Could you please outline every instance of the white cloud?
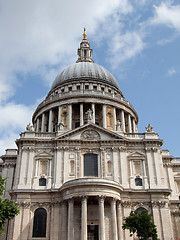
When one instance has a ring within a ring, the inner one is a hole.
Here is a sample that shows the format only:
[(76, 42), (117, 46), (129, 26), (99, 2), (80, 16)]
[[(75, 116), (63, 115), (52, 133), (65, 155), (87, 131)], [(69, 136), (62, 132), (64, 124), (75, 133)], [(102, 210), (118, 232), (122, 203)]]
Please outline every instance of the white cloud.
[(4, 136), (0, 138), (0, 147), (1, 145), (0, 152), (0, 156), (4, 155), (5, 154), (5, 150), (8, 149), (17, 149), (17, 147), (15, 143), (15, 141), (19, 136), (18, 132), (17, 134), (13, 132), (7, 135), (4, 135)]
[(21, 131), (25, 131), (25, 128), (30, 121), (31, 123), (31, 120), (32, 114), (34, 110), (34, 106), (27, 107), (27, 106), (20, 104), (10, 103), (6, 103), (8, 104), (2, 105), (0, 107), (0, 111), (1, 115), (0, 120), (0, 155), (4, 154), (4, 150), (8, 148), (15, 148), (15, 144), (14, 142), (15, 140), (18, 136)]
[(177, 71), (176, 70), (174, 67), (172, 67), (168, 69), (168, 76), (172, 76), (172, 75), (176, 74)]
[(171, 28), (173, 28), (180, 32), (180, 5), (172, 5), (172, 3), (168, 1), (169, 2), (162, 2), (159, 6), (155, 6), (154, 4), (155, 11), (155, 15), (153, 19), (151, 21), (152, 24), (163, 24)]
[(4, 132), (6, 128), (7, 129), (11, 129), (12, 130), (17, 128), (21, 128), (22, 126), (26, 126), (29, 121), (31, 121), (31, 117), (34, 109), (34, 107), (30, 106), (31, 107), (24, 106), (26, 105), (11, 103), (9, 103), (3, 106), (2, 104), (0, 107), (0, 111), (1, 115), (0, 120), (0, 132)]
[(0, 152), (4, 148), (11, 147), (15, 139), (20, 131), (25, 130), (25, 126), (30, 122), (34, 107), (17, 104), (12, 102), (8, 102), (10, 98), (16, 93), (16, 89), (19, 84), (18, 74), (25, 75), (29, 73), (33, 76), (33, 73), (38, 74), (50, 86), (52, 81), (63, 66), (75, 61), (76, 50), (82, 35), (83, 28), (86, 27), (89, 35), (94, 36), (101, 23), (105, 22), (108, 17), (117, 11), (122, 14), (128, 14), (134, 10), (128, 0), (92, 0), (86, 4), (81, 0), (74, 1), (70, 0), (63, 1), (55, 0), (51, 1), (47, 0), (35, 0), (29, 1), (17, 0), (15, 1), (7, 0), (5, 1), (0, 1), (0, 7), (1, 11), (0, 18), (0, 27), (1, 31), (0, 46), (0, 110), (1, 114), (0, 123)]
[(110, 55), (113, 55), (110, 57), (113, 68), (114, 67), (115, 69), (119, 64), (120, 63), (132, 58), (136, 55), (142, 51), (145, 46), (145, 43), (143, 42), (143, 38), (142, 34), (136, 31), (132, 32), (126, 32), (126, 33), (122, 35), (118, 33), (116, 33), (112, 39), (111, 44), (111, 50)]
[[(97, 0), (88, 1), (88, 9), (83, 0), (74, 1), (70, 0), (64, 1), (55, 0), (51, 1), (47, 0), (41, 0), (37, 1), (33, 0), (28, 2), (20, 0), (12, 1), (8, 0), (6, 1), (0, 1), (0, 7), (1, 11), (0, 18), (0, 27), (1, 31), (0, 48), (1, 55), (0, 58), (0, 72), (5, 73), (4, 78), (0, 78), (0, 86), (5, 82), (14, 88), (15, 86), (13, 80), (9, 79), (9, 75), (21, 72), (23, 73), (37, 71), (43, 69), (45, 65), (49, 65), (48, 70), (54, 69), (54, 65), (64, 63), (68, 59), (70, 64), (75, 49), (76, 49), (79, 43), (79, 38), (82, 34), (83, 27), (88, 27), (88, 33), (91, 34), (95, 32), (101, 22), (105, 21), (107, 17), (117, 10), (122, 14), (126, 14), (132, 11), (132, 7), (128, 0)], [(47, 71), (38, 71), (44, 74), (43, 77), (47, 75)]]

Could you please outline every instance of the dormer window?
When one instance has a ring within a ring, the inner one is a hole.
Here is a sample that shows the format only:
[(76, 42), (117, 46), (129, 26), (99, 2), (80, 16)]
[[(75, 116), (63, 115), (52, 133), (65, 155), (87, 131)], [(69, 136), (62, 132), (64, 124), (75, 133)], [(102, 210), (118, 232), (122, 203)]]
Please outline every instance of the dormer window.
[(142, 186), (142, 179), (140, 177), (136, 177), (135, 180), (135, 185), (138, 186)]
[(43, 178), (43, 177), (39, 179), (39, 186), (46, 186), (46, 178)]

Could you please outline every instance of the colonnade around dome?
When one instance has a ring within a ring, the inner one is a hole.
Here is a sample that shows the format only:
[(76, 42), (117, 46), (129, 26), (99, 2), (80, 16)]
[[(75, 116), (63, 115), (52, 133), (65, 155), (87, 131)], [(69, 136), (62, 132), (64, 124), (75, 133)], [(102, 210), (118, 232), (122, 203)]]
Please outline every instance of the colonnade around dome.
[[(113, 88), (112, 87), (99, 84), (89, 83), (83, 83), (77, 84), (66, 85), (60, 88), (60, 94), (58, 89), (54, 90), (51, 94), (49, 94), (44, 102), (37, 109), (33, 117), (34, 121), (35, 131), (40, 132), (56, 132), (59, 130), (71, 130), (83, 125), (89, 122), (96, 124), (107, 129), (115, 131), (119, 131), (127, 133), (133, 133), (137, 132), (137, 123), (138, 119), (137, 115), (132, 106), (128, 101), (124, 99), (120, 92)], [(91, 120), (88, 116), (88, 113), (89, 109), (91, 112)]]

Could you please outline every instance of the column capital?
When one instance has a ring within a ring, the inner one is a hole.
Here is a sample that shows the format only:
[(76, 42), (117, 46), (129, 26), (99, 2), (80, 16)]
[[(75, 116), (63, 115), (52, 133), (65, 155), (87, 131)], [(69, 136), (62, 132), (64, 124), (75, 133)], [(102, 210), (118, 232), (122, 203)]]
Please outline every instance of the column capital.
[(123, 206), (122, 205), (122, 200), (118, 199), (120, 200), (117, 200), (117, 207)]
[(97, 199), (101, 202), (104, 202), (106, 197), (105, 195), (99, 195), (99, 199)]
[(119, 200), (118, 199), (113, 197), (112, 196), (111, 201), (112, 204), (117, 204), (115, 203)]
[(74, 198), (73, 197), (68, 199), (68, 203), (73, 203), (74, 202)]
[(82, 202), (87, 201), (87, 198), (89, 198), (85, 195), (84, 195), (80, 196), (80, 197), (82, 201)]

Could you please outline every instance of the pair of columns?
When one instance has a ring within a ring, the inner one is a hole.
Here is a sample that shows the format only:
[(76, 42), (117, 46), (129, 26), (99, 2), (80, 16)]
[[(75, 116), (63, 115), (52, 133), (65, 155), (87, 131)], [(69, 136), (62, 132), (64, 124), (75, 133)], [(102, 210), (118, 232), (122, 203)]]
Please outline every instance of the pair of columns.
[[(125, 114), (124, 110), (121, 110), (120, 118), (122, 131), (125, 132), (126, 132), (126, 123), (128, 127), (127, 132), (131, 133), (136, 131), (135, 119), (130, 116), (132, 115), (128, 114), (127, 123), (125, 120)], [(49, 117), (48, 126), (48, 132), (52, 132), (53, 130), (53, 123), (54, 113), (52, 109), (49, 111), (48, 119)], [(69, 104), (68, 107), (68, 129), (71, 130), (72, 128), (72, 104)], [(80, 126), (84, 125), (84, 107), (82, 102), (80, 105)], [(106, 116), (106, 105), (103, 105), (102, 111), (103, 119), (103, 127), (106, 128), (107, 128)], [(46, 118), (45, 113), (42, 114), (41, 125), (41, 132), (45, 132), (45, 124)], [(91, 103), (91, 108), (93, 115), (92, 113), (92, 118), (91, 122), (95, 124), (95, 104), (93, 103)], [(116, 108), (114, 106), (113, 110), (114, 128), (114, 130), (116, 130), (117, 122), (116, 112)], [(59, 106), (58, 111), (58, 124), (62, 123), (61, 122), (61, 106)], [(40, 126), (40, 120), (41, 119), (37, 118), (36, 129), (36, 131), (38, 131)]]
[[(115, 240), (122, 239), (122, 232), (121, 228), (122, 222), (122, 217), (121, 206), (118, 200), (118, 204), (116, 199), (112, 198), (110, 203), (111, 207), (111, 224), (110, 226), (112, 230), (112, 239)], [(87, 203), (87, 198), (88, 197), (84, 196), (81, 199), (81, 240), (87, 240), (88, 235), (87, 228), (88, 221), (87, 208), (88, 208)], [(68, 214), (67, 218), (68, 220), (68, 224), (67, 239), (69, 240), (73, 240), (74, 238), (74, 200), (73, 198), (68, 200)], [(105, 227), (104, 206), (105, 197), (100, 195), (99, 199), (99, 232), (100, 240), (104, 240), (106, 239), (105, 232)], [(66, 224), (63, 225), (62, 233), (65, 233), (66, 229)], [(117, 211), (116, 208), (116, 202), (117, 204)], [(65, 223), (64, 219), (63, 220)]]

